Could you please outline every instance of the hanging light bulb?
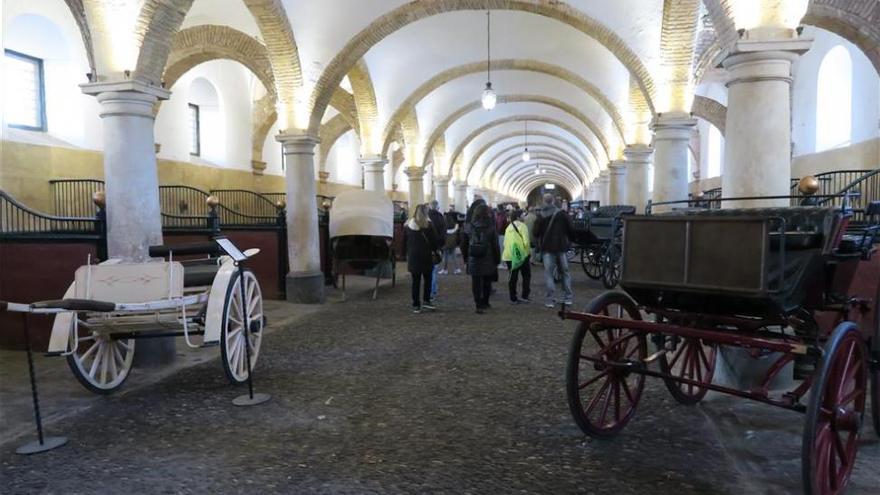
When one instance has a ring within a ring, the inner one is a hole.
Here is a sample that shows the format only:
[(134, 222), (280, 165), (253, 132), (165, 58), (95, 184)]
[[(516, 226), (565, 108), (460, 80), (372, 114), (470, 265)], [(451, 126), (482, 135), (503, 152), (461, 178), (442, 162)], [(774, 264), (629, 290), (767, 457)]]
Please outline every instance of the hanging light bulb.
[(530, 161), (530, 154), (527, 147), (526, 147), (523, 152), (522, 155), (522, 159), (525, 163), (526, 162)]
[(485, 90), (483, 92), (481, 100), (482, 102), (482, 107), (486, 110), (492, 110), (496, 105), (497, 100), (497, 96), (495, 92), (492, 88), (491, 82), (487, 82)]
[(522, 159), (525, 163), (526, 162), (530, 161), (530, 154), (528, 150), (527, 141), (528, 136), (527, 131), (527, 121), (525, 121), (525, 125), (524, 146), (524, 150), (522, 154)]
[(540, 165), (536, 163), (535, 171), (535, 175), (539, 175), (540, 173)]
[(491, 110), (495, 107), (497, 100), (497, 96), (492, 87), (491, 80), (491, 56), (490, 33), (490, 11), (487, 10), (487, 82), (481, 98), (482, 106), (485, 110)]

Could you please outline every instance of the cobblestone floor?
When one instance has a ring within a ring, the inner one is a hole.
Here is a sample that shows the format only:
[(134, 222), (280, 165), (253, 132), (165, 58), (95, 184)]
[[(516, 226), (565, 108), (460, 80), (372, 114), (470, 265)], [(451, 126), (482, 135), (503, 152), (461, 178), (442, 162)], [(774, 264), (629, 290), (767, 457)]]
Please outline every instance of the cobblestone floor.
[[(801, 416), (746, 402), (715, 398), (695, 407), (680, 406), (669, 397), (661, 383), (649, 380), (638, 413), (622, 435), (607, 441), (586, 440), (571, 420), (565, 400), (563, 370), (573, 323), (558, 321), (553, 312), (538, 305), (509, 307), (499, 291), (487, 315), (474, 315), (469, 299), (469, 280), (462, 276), (443, 277), (438, 312), (412, 315), (408, 306), (408, 276), (396, 289), (382, 288), (378, 302), (361, 293), (282, 327), (267, 335), (256, 376), (258, 390), (273, 394), (270, 402), (252, 409), (234, 408), (229, 401), (244, 389), (231, 389), (216, 360), (187, 368), (162, 381), (98, 401), (95, 405), (51, 426), (52, 433), (65, 432), (71, 444), (53, 452), (30, 457), (14, 456), (15, 441), (0, 445), (2, 493), (506, 493), (684, 494), (799, 493)], [(849, 494), (877, 493), (880, 482), (880, 442), (866, 429)], [(576, 272), (576, 306), (582, 306), (601, 290)]]

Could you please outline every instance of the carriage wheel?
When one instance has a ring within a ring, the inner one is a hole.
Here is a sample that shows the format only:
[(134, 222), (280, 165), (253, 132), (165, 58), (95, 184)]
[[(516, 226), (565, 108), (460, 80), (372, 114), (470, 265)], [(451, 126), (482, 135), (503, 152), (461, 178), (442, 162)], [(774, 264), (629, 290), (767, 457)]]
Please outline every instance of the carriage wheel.
[(602, 267), (598, 250), (592, 247), (590, 247), (581, 249), (581, 264), (584, 272), (590, 279), (599, 280), (602, 275)]
[[(83, 320), (78, 320), (79, 334), (77, 347), (71, 354), (67, 355), (67, 362), (74, 375), (83, 386), (94, 393), (106, 395), (111, 393), (118, 389), (129, 376), (132, 366), (135, 348), (135, 339), (123, 339), (115, 340), (109, 335), (89, 330)], [(73, 331), (71, 327), (70, 336), (70, 346), (74, 346)]]
[[(633, 416), (643, 390), (645, 377), (622, 366), (611, 366), (609, 362), (644, 360), (647, 356), (647, 341), (645, 335), (621, 328), (593, 328), (585, 322), (579, 325), (575, 333), (568, 359), (566, 377), (567, 398), (573, 418), (584, 433), (594, 437), (608, 437), (621, 430)], [(625, 294), (618, 292), (606, 292), (591, 301), (585, 312), (632, 320), (640, 320), (641, 316), (635, 303)], [(584, 357), (598, 357), (603, 362), (591, 362)]]
[(872, 414), (874, 429), (877, 436), (880, 437), (880, 369), (875, 369), (872, 374), (873, 376), (871, 382), (872, 398), (871, 396), (872, 405), (871, 414)]
[[(245, 351), (246, 347), (244, 337), (244, 319), (241, 296), (241, 285), (237, 271), (230, 279), (224, 304), (224, 315), (221, 332), (221, 355), (226, 375), (232, 383), (244, 383), (248, 377), (247, 361)], [(244, 270), (245, 301), (247, 305), (249, 325), (250, 361), (251, 369), (255, 368), (262, 340), (264, 317), (261, 290), (256, 277), (250, 270)]]
[[(694, 338), (684, 338), (679, 341), (675, 349), (660, 356), (659, 365), (662, 372), (677, 377), (690, 379), (708, 385), (712, 383), (717, 362), (717, 344)], [(687, 405), (692, 405), (702, 401), (709, 389), (696, 385), (683, 383), (672, 379), (664, 379), (665, 385), (673, 397), (680, 403)]]
[(859, 428), (862, 421), (867, 399), (867, 361), (866, 347), (856, 325), (850, 322), (843, 322), (835, 329), (825, 347), (824, 354), (812, 386), (805, 424), (802, 448), (802, 475), (805, 494), (820, 495), (843, 493), (855, 462), (858, 445)]
[(577, 256), (577, 249), (573, 247), (567, 250), (565, 254), (567, 261), (572, 262)]
[(619, 246), (612, 243), (607, 246), (601, 256), (602, 274), (601, 278), (605, 288), (612, 289), (617, 286), (621, 276), (622, 264), (622, 258)]

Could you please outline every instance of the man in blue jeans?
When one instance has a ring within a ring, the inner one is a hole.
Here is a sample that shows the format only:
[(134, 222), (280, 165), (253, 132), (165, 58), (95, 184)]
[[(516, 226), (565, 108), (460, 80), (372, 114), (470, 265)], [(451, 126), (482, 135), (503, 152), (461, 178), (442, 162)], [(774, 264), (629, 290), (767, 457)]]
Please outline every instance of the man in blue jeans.
[[(439, 211), (439, 204), (436, 199), (429, 204), (429, 218), (434, 229), (436, 230), (438, 239), (445, 240), (446, 235), (446, 225), (443, 213)], [(438, 281), (441, 264), (436, 264), (433, 268), (433, 275), (431, 289), (431, 295), (432, 301), (436, 298), (438, 291)]]
[(537, 249), (541, 253), (544, 267), (544, 276), (546, 289), (545, 300), (545, 306), (552, 309), (556, 303), (555, 294), (555, 283), (554, 274), (558, 274), (562, 281), (563, 297), (562, 301), (567, 305), (572, 305), (573, 299), (568, 261), (566, 256), (574, 230), (572, 222), (568, 215), (554, 204), (554, 196), (546, 193), (543, 198), (543, 204), (540, 217), (535, 221), (534, 234), (537, 240)]

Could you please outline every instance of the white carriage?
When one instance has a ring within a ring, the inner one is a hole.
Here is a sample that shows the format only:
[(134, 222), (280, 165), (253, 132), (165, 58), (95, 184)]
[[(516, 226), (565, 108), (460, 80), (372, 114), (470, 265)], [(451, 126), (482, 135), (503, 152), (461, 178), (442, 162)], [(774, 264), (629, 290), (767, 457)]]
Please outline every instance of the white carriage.
[[(7, 311), (55, 315), (48, 351), (49, 355), (65, 356), (75, 377), (91, 392), (107, 394), (119, 389), (131, 372), (137, 339), (182, 336), (190, 348), (219, 345), (226, 376), (235, 384), (248, 381), (260, 351), (265, 320), (260, 286), (254, 273), (241, 265), (247, 258), (258, 253), (259, 249), (250, 249), (242, 253), (226, 238), (218, 237), (213, 242), (149, 247), (150, 257), (168, 259), (143, 263), (127, 263), (113, 258), (97, 265), (88, 263), (75, 271), (75, 278), (62, 299), (28, 304), (2, 303)], [(175, 260), (175, 256), (203, 256), (199, 259)]]
[(329, 216), (329, 232), (334, 281), (341, 275), (342, 281), (343, 300), (345, 296), (345, 277), (347, 271), (375, 271), (376, 279), (372, 297), (376, 299), (379, 283), (384, 273), (392, 278), (392, 286), (396, 283), (395, 268), (395, 256), (393, 246), (394, 224), (394, 205), (384, 194), (373, 191), (359, 190), (341, 193), (334, 200)]

